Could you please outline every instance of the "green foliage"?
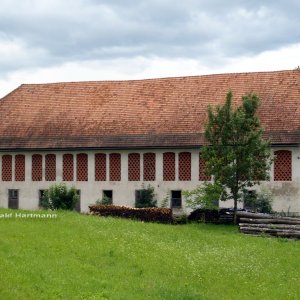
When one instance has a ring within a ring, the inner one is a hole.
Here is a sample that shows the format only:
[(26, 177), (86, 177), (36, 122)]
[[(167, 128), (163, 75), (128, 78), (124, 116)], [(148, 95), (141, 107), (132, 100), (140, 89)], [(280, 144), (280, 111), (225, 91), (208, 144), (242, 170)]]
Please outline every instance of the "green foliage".
[(264, 141), (262, 138), (263, 131), (256, 113), (260, 102), (259, 98), (254, 94), (249, 94), (242, 97), (242, 105), (236, 108), (232, 107), (232, 92), (228, 92), (224, 106), (218, 106), (214, 111), (210, 106), (208, 109), (208, 120), (205, 131), (205, 137), (209, 144), (201, 149), (201, 155), (206, 161), (206, 171), (208, 175), (213, 175), (217, 184), (222, 186), (225, 192), (222, 195), (222, 200), (234, 199), (234, 208), (237, 209), (237, 201), (241, 200), (243, 193), (247, 188), (259, 183), (260, 181), (269, 179), (269, 172), (272, 161), (269, 141)]
[(157, 201), (155, 198), (155, 194), (154, 187), (153, 187), (149, 185), (146, 188), (143, 183), (142, 188), (142, 189), (137, 191), (135, 206), (136, 208), (140, 208), (157, 207)]
[(169, 191), (163, 199), (162, 199), (160, 207), (162, 208), (166, 208), (170, 207), (170, 193)]
[(55, 184), (49, 187), (49, 189), (45, 191), (42, 200), (41, 204), (43, 208), (48, 209), (54, 210), (56, 209), (73, 210), (79, 200), (79, 196), (75, 188), (73, 187), (69, 188), (63, 183), (58, 183), (60, 184)]
[(182, 225), (183, 224), (187, 224), (188, 222), (188, 217), (186, 213), (183, 213), (179, 214), (173, 215), (173, 222), (174, 224), (178, 224)]
[(224, 191), (222, 186), (217, 184), (218, 183), (205, 183), (201, 186), (199, 186), (194, 189), (190, 191), (183, 191), (182, 193), (186, 200), (186, 205), (194, 210), (198, 208), (213, 209), (218, 209), (218, 202), (221, 197), (221, 196)]
[(272, 213), (272, 204), (273, 200), (272, 198), (272, 194), (269, 190), (263, 189), (260, 192), (251, 194), (247, 193), (244, 194), (244, 203), (247, 203), (247, 207), (249, 207), (253, 212), (266, 213)]
[(97, 205), (112, 205), (112, 199), (108, 197), (105, 195), (101, 198), (103, 199), (97, 199), (96, 202)]

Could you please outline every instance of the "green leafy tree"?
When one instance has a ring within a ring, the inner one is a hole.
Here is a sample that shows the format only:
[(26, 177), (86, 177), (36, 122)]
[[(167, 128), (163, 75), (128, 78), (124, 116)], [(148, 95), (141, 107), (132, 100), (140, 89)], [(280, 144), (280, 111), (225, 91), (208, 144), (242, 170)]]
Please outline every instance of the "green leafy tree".
[(56, 209), (73, 210), (79, 200), (79, 196), (75, 188), (74, 187), (68, 188), (65, 183), (61, 183), (59, 184), (55, 184), (49, 187), (49, 189), (45, 191), (45, 192), (42, 199), (42, 207), (46, 209), (50, 209), (52, 210)]
[(233, 109), (232, 100), (233, 95), (230, 90), (227, 94), (225, 105), (214, 108), (208, 107), (208, 121), (206, 124), (205, 135), (208, 145), (203, 147), (201, 151), (202, 158), (206, 161), (206, 173), (214, 176), (215, 183), (223, 187), (223, 191), (221, 195), (221, 200), (233, 199), (234, 203), (234, 210), (236, 214), (238, 200), (242, 199), (243, 193), (250, 187), (257, 184), (261, 181), (269, 179), (269, 172), (272, 161), (269, 141), (265, 141), (262, 137), (263, 131), (256, 113), (260, 103), (258, 96), (252, 93), (242, 97), (242, 105)]
[(190, 191), (183, 191), (183, 197), (184, 195), (186, 201), (186, 205), (194, 210), (198, 208), (211, 209), (218, 209), (218, 202), (220, 198), (223, 191), (223, 187), (215, 183), (209, 183), (207, 182), (203, 185), (199, 186), (194, 189)]

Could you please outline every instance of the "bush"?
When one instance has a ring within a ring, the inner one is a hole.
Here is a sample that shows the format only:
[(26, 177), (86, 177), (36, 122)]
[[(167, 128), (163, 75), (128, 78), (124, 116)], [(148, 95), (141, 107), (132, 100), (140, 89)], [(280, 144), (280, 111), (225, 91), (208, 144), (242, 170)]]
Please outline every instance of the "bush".
[(173, 222), (172, 210), (168, 208), (131, 208), (122, 206), (108, 205), (90, 205), (89, 208), (91, 213), (102, 216), (110, 216), (127, 218), (132, 219), (136, 219), (147, 222), (171, 223)]
[(135, 207), (138, 208), (144, 208), (153, 207), (157, 207), (157, 201), (155, 198), (154, 187), (151, 187), (149, 184), (147, 188), (146, 189), (144, 185), (142, 185), (142, 189), (137, 191)]
[(79, 196), (75, 188), (74, 187), (68, 188), (65, 183), (61, 183), (59, 184), (55, 184), (49, 187), (49, 189), (45, 191), (43, 196), (42, 199), (41, 204), (43, 208), (52, 210), (56, 209), (73, 210), (79, 200)]
[(100, 199), (96, 200), (96, 204), (99, 205), (112, 205), (112, 199), (104, 195), (102, 199)]
[(249, 192), (244, 194), (244, 203), (247, 203), (247, 206), (251, 211), (261, 213), (272, 213), (272, 195), (270, 191), (264, 189), (257, 193), (253, 190), (250, 194)]

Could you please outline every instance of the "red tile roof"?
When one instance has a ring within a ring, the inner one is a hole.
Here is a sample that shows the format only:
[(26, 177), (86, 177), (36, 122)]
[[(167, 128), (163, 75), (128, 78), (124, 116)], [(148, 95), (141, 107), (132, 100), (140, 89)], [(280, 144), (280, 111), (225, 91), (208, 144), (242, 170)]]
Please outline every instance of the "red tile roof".
[(0, 100), (0, 149), (99, 148), (168, 147), (191, 147), (198, 146), (204, 143), (203, 134), (204, 126), (207, 116), (207, 106), (220, 104), (224, 103), (226, 94), (230, 88), (234, 94), (234, 103), (239, 105), (242, 95), (251, 92), (258, 94), (262, 101), (259, 113), (265, 131), (265, 135), (270, 137), (273, 144), (300, 144), (300, 70), (288, 71), (230, 74), (124, 81), (75, 82), (67, 83), (37, 84), (24, 84)]

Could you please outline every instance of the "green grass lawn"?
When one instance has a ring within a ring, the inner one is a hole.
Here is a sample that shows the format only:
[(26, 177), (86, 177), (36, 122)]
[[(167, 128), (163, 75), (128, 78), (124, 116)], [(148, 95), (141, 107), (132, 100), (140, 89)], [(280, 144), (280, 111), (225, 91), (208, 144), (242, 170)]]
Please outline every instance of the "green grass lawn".
[[(0, 218), (0, 299), (173, 299), (300, 299), (300, 242), (282, 239), (248, 236), (238, 233), (237, 227), (199, 224), (180, 225), (174, 226), (84, 215), (71, 212), (59, 212), (57, 219), (40, 219)], [(0, 209), (0, 214), (14, 212), (6, 209)]]

